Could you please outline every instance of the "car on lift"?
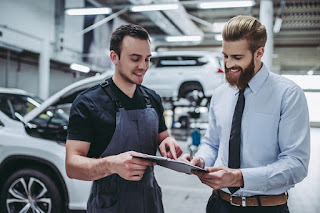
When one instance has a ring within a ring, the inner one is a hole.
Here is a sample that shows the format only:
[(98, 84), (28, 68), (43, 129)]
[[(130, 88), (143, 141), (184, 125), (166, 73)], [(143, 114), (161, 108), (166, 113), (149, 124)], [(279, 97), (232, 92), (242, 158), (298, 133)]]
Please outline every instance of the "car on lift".
[(200, 99), (204, 97), (211, 97), (215, 89), (224, 82), (224, 71), (222, 58), (222, 54), (217, 52), (197, 51), (173, 51), (171, 52), (159, 52), (154, 54), (151, 59), (150, 67), (145, 76), (142, 84), (156, 91), (163, 99), (176, 99), (185, 98), (194, 91), (198, 92)]
[(77, 211), (86, 209), (86, 204), (90, 193), (92, 181), (82, 181), (68, 178), (65, 169), (65, 152), (66, 154), (65, 142), (67, 133), (68, 115), (65, 109), (69, 107), (77, 95), (84, 90), (103, 82), (109, 75), (107, 72), (100, 75), (92, 77), (79, 81), (68, 86), (44, 101), (37, 97), (25, 91), (16, 89), (0, 88), (0, 197), (0, 212), (7, 212), (11, 213), (22, 212), (43, 212), (48, 213)]

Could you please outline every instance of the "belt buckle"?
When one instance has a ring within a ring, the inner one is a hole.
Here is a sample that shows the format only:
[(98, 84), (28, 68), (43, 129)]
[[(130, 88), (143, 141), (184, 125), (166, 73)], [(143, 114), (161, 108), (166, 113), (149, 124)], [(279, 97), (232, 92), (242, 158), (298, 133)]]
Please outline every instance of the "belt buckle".
[(233, 203), (233, 197), (238, 197), (234, 195), (230, 195), (230, 204), (234, 206), (238, 206), (239, 208), (239, 206), (246, 207), (246, 197), (241, 197), (241, 205), (239, 204)]

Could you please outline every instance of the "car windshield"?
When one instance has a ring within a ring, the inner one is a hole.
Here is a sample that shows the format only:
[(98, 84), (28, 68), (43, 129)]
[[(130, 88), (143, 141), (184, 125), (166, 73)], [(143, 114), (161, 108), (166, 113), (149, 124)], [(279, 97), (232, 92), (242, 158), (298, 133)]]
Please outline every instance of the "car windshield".
[(18, 120), (15, 115), (15, 113), (17, 113), (22, 116), (24, 116), (29, 112), (35, 108), (40, 106), (40, 105), (43, 101), (43, 100), (37, 97), (32, 96), (28, 95), (14, 94), (1, 93), (0, 96), (0, 110), (8, 116), (13, 119)]
[[(27, 126), (27, 130), (28, 134), (35, 137), (58, 141), (65, 141), (68, 122), (69, 113), (70, 105), (65, 104), (62, 106), (51, 106), (41, 113), (39, 115), (29, 122), (32, 128), (30, 126)], [(0, 93), (0, 110), (12, 119), (20, 121), (25, 115), (34, 109), (40, 106), (43, 101), (42, 99), (31, 95), (18, 94)]]
[(46, 109), (41, 113), (29, 122), (33, 127), (33, 128), (27, 130), (28, 133), (33, 136), (50, 140), (52, 140), (64, 143), (66, 139), (67, 133), (68, 120), (69, 118), (68, 112), (70, 108), (70, 106), (66, 107), (62, 107), (58, 106), (51, 106)]

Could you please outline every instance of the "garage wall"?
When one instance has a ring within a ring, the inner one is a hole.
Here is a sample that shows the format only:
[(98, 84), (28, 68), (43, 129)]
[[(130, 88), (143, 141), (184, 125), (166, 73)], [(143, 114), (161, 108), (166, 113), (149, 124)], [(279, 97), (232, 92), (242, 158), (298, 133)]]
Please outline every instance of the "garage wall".
[[(0, 87), (17, 88), (25, 90), (34, 94), (38, 94), (38, 64), (35, 62), (31, 62), (26, 63), (24, 60), (20, 61), (15, 59), (11, 59), (9, 64), (7, 64), (7, 59), (0, 58)], [(67, 66), (56, 62), (51, 62), (50, 75), (49, 95), (52, 95), (61, 89), (77, 81), (94, 75), (95, 73), (84, 74), (73, 71), (68, 70)]]
[[(55, 18), (54, 20), (55, 1), (49, 0), (1, 0), (0, 5), (0, 30), (3, 34), (0, 37), (0, 45), (12, 47), (22, 51), (21, 53), (11, 50), (10, 55), (16, 55), (7, 62), (7, 54), (6, 47), (2, 49), (0, 57), (0, 87), (20, 88), (36, 94), (38, 93), (38, 75), (39, 71), (38, 64), (38, 58), (41, 51), (41, 43), (42, 39), (47, 39), (51, 44), (52, 51), (51, 57), (58, 54), (54, 53), (55, 31)], [(82, 52), (83, 36), (72, 36), (77, 32), (81, 31), (83, 26), (83, 16), (65, 16), (64, 35), (65, 35), (64, 44), (67, 50), (62, 53), (64, 59), (70, 58), (70, 60), (77, 59), (74, 55), (78, 55)], [(50, 66), (50, 77), (49, 94), (51, 95), (66, 86), (74, 82), (92, 74), (85, 75), (76, 73), (68, 69), (66, 63), (59, 68), (59, 65)], [(66, 0), (66, 7), (82, 7), (84, 4), (84, 0)], [(31, 63), (26, 63), (22, 60), (25, 50), (32, 52)]]

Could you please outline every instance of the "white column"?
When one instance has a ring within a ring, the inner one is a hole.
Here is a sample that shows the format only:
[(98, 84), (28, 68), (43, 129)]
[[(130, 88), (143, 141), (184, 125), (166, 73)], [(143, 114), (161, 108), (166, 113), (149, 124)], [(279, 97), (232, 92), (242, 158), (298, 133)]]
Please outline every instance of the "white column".
[(41, 43), (42, 49), (40, 53), (39, 62), (39, 68), (38, 87), (38, 91), (39, 97), (41, 97), (43, 99), (47, 99), (49, 96), (50, 68), (50, 44), (48, 40), (44, 39)]
[(262, 24), (266, 27), (267, 35), (267, 41), (265, 47), (264, 55), (262, 59), (262, 61), (270, 71), (274, 71), (272, 69), (272, 58), (274, 46), (273, 31), (273, 1), (271, 0), (261, 0), (260, 3), (260, 20)]

